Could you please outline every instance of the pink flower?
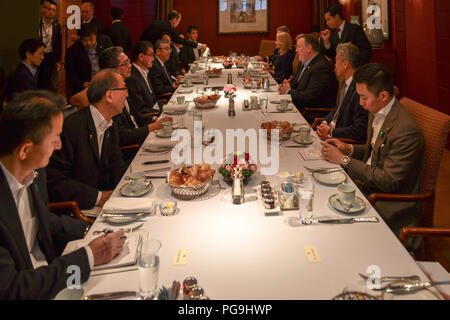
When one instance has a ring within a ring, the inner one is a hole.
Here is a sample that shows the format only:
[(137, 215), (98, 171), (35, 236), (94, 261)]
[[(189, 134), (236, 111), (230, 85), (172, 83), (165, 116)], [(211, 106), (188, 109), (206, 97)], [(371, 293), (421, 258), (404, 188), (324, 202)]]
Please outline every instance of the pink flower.
[(251, 164), (249, 167), (250, 170), (255, 172), (257, 170), (257, 166), (255, 164)]
[(232, 170), (232, 169), (231, 165), (228, 165), (224, 168), (228, 171), (231, 172)]

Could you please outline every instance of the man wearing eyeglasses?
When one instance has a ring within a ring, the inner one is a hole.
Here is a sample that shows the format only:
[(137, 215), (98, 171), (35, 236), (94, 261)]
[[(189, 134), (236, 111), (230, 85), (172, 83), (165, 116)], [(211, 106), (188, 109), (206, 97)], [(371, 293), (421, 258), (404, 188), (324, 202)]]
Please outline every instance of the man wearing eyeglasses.
[(155, 93), (158, 95), (169, 93), (173, 93), (179, 86), (178, 81), (174, 81), (170, 76), (168, 69), (167, 64), (166, 64), (170, 57), (171, 53), (170, 41), (166, 40), (158, 40), (155, 45), (156, 51), (156, 58), (151, 69), (150, 70), (149, 75), (153, 88), (155, 88)]
[(62, 143), (62, 148), (54, 152), (48, 167), (48, 186), (50, 202), (76, 200), (81, 209), (88, 209), (96, 206), (103, 206), (110, 196), (126, 169), (126, 165), (119, 147), (119, 141), (117, 129), (113, 123), (112, 118), (122, 112), (125, 100), (129, 94), (123, 78), (117, 70), (111, 69), (104, 69), (94, 76), (87, 91), (90, 106), (82, 109), (71, 115), (65, 120), (61, 137)]

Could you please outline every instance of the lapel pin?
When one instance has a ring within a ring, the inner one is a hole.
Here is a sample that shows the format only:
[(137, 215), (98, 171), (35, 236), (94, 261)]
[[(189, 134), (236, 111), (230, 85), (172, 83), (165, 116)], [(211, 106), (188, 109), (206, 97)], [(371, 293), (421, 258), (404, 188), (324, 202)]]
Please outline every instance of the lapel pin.
[(386, 133), (385, 130), (381, 130), (379, 134), (379, 137), (384, 137), (385, 133)]

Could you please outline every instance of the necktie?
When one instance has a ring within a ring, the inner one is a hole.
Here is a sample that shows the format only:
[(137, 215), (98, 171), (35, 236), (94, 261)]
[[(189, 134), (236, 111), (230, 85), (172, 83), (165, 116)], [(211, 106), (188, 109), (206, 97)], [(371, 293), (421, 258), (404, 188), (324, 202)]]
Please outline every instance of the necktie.
[(334, 128), (336, 124), (339, 113), (342, 107), (342, 104), (345, 97), (347, 84), (345, 80), (344, 79), (340, 93), (339, 100), (339, 104), (337, 109), (335, 113), (331, 122), (330, 121), (330, 126)]
[(167, 71), (165, 64), (163, 64), (163, 69), (166, 76), (169, 81), (170, 84), (172, 84), (172, 81)]
[(297, 87), (299, 83), (302, 75), (306, 68), (306, 66), (304, 65), (300, 74), (296, 81), (296, 85)]

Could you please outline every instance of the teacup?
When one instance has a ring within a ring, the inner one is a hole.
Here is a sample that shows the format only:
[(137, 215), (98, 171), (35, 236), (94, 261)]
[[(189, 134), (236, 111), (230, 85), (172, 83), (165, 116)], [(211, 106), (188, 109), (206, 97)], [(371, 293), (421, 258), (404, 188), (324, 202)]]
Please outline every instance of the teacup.
[(250, 104), (251, 108), (257, 108), (258, 102), (258, 97), (256, 96), (250, 96)]
[(291, 100), (285, 99), (281, 99), (280, 102), (280, 109), (284, 110), (288, 109), (288, 108), (290, 101)]
[(338, 197), (342, 204), (346, 207), (350, 207), (353, 205), (355, 197), (355, 188), (351, 185), (346, 183), (342, 183), (344, 184), (340, 184), (337, 188), (338, 192)]
[(143, 172), (137, 172), (135, 173), (130, 173), (127, 178), (127, 179), (129, 182), (129, 186), (130, 186), (132, 191), (135, 192), (136, 192), (145, 186), (145, 173)]
[(167, 121), (162, 123), (162, 131), (164, 135), (168, 135), (172, 133), (173, 129), (173, 122), (169, 121)]
[(310, 138), (311, 127), (308, 125), (304, 125), (299, 128), (299, 137), (301, 141), (308, 141)]
[(177, 96), (177, 103), (180, 104), (180, 105), (185, 103), (185, 96)]
[(185, 81), (185, 86), (191, 86), (192, 84), (191, 79), (190, 78), (186, 78)]

